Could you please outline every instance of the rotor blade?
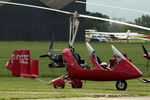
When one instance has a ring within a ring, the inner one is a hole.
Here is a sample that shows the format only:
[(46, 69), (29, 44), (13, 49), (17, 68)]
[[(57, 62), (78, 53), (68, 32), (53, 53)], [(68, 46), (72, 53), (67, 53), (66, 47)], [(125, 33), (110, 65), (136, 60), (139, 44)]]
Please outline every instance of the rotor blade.
[[(145, 27), (141, 26), (128, 23), (117, 21), (105, 18), (103, 18), (91, 16), (80, 14), (78, 14), (78, 17), (80, 17), (92, 19), (101, 20), (109, 22), (121, 24), (130, 26), (142, 29), (150, 31), (150, 28)], [(38, 6), (25, 4), (17, 3), (10, 2), (0, 1), (0, 3), (14, 5), (28, 7), (41, 9), (46, 10), (58, 12), (66, 14), (73, 14), (70, 12), (64, 11), (50, 8)]]
[(112, 20), (110, 19), (97, 17), (91, 16), (80, 14), (79, 13), (79, 17), (88, 18), (90, 19), (101, 20), (109, 22), (116, 23), (120, 24), (134, 27), (146, 30), (150, 31), (150, 28), (142, 26), (137, 25), (124, 22)]
[(48, 54), (44, 54), (46, 55), (41, 55), (40, 58), (48, 57)]
[(146, 55), (148, 56), (148, 53), (145, 47), (144, 46), (143, 44), (142, 46), (143, 50)]
[(38, 6), (26, 4), (18, 3), (10, 2), (0, 1), (0, 3), (12, 5), (21, 6), (33, 8), (36, 8), (40, 9), (53, 11), (62, 13), (67, 14), (72, 14), (70, 12), (59, 10), (45, 7)]
[(111, 8), (119, 9), (129, 11), (136, 12), (136, 13), (149, 14), (150, 16), (150, 12), (139, 10), (131, 9), (122, 7), (109, 5), (103, 4), (100, 2), (94, 2), (96, 3), (90, 2), (86, 2), (80, 1), (76, 1), (77, 3), (86, 4), (99, 6)]

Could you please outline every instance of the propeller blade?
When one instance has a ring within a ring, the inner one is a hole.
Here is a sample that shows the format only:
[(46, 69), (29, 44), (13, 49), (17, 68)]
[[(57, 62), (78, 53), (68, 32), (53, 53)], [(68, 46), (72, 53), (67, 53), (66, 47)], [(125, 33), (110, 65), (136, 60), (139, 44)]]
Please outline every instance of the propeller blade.
[(49, 50), (48, 57), (51, 59), (53, 52), (53, 40), (51, 40), (50, 46)]
[(144, 46), (143, 44), (142, 46), (143, 50), (146, 55), (148, 56), (148, 53), (145, 47)]
[(49, 50), (50, 56), (52, 54), (53, 50), (53, 41), (52, 39)]
[(46, 54), (45, 55), (41, 55), (40, 58), (48, 57), (50, 55)]
[(53, 40), (52, 40), (50, 45), (49, 52), (48, 54), (42, 55), (41, 54), (40, 58), (49, 57), (51, 60), (51, 58), (53, 51)]

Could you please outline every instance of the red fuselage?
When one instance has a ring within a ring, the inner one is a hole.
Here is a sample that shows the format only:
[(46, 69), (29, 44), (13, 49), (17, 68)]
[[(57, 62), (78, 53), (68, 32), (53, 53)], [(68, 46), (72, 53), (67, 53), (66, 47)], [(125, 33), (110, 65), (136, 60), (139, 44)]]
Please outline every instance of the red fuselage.
[(64, 51), (63, 49), (63, 59), (66, 63), (67, 64), (68, 74), (69, 78), (74, 79), (82, 80), (86, 80), (103, 81), (111, 81), (124, 80), (137, 78), (142, 76), (141, 70), (140, 72), (132, 63), (127, 60), (124, 60), (117, 64), (110, 70), (105, 69), (100, 66), (95, 60), (92, 56), (90, 58), (93, 64), (94, 68), (95, 69), (86, 69), (82, 68), (76, 60), (72, 53), (73, 52), (69, 49), (65, 49)]

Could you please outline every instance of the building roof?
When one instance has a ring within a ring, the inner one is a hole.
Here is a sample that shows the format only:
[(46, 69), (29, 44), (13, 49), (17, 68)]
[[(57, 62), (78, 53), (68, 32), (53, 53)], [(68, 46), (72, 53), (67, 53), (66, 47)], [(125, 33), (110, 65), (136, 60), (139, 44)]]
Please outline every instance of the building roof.
[[(38, 0), (40, 1), (48, 6), (48, 7), (56, 9), (60, 9), (72, 2), (75, 0)], [(11, 0), (2, 0), (5, 1), (13, 1)], [(0, 4), (0, 6), (1, 6), (5, 4)]]
[(49, 6), (49, 7), (57, 9), (60, 9), (72, 2), (75, 0), (39, 0), (42, 2)]

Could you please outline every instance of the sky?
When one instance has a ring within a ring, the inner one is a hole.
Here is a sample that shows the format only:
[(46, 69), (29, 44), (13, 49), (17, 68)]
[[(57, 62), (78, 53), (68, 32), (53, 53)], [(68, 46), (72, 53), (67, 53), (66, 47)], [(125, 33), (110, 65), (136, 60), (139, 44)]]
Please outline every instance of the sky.
[(100, 13), (108, 15), (110, 19), (111, 17), (111, 19), (114, 18), (121, 18), (125, 19), (126, 23), (127, 21), (131, 21), (134, 22), (135, 19), (141, 17), (144, 13), (133, 12), (133, 11), (122, 10), (114, 8), (105, 7), (98, 5), (93, 5), (89, 4), (90, 2), (98, 4), (103, 4), (111, 6), (114, 6), (126, 8), (130, 9), (139, 10), (145, 11), (149, 13), (150, 16), (150, 0), (87, 0), (87, 8), (86, 6), (87, 11), (96, 12), (100, 12)]

